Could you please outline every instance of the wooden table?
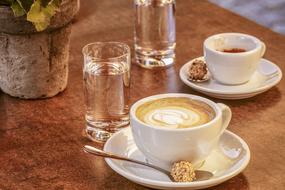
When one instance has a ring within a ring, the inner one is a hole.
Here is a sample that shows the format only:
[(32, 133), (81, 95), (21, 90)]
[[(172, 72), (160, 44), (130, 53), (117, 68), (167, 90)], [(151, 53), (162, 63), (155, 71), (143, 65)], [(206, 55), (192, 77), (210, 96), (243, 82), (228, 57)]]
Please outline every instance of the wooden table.
[[(81, 48), (87, 43), (94, 41), (121, 41), (133, 46), (133, 9), (131, 0), (81, 0), (81, 10), (74, 24), (71, 45), (69, 85), (65, 91), (54, 98), (42, 100), (22, 100), (10, 97), (2, 93), (0, 95), (0, 190), (18, 190), (47, 189), (51, 190), (120, 189), (147, 189), (129, 181), (117, 174), (108, 167), (102, 158), (95, 158), (82, 152), (83, 144), (100, 145), (89, 141), (81, 135), (84, 127), (84, 109), (82, 81), (82, 61)], [(145, 70), (135, 65), (132, 66), (131, 102), (150, 95), (169, 92), (181, 92), (202, 95), (192, 90), (181, 82), (178, 75), (179, 68), (187, 61), (202, 54), (202, 42), (208, 36), (216, 33), (227, 32), (238, 32), (247, 33), (258, 37), (267, 44), (267, 51), (265, 57), (278, 64), (285, 74), (285, 36), (282, 36), (243, 18), (202, 0), (177, 0), (177, 62), (175, 66), (166, 70), (158, 71)], [(282, 80), (278, 85), (267, 92), (250, 99), (233, 101), (228, 101), (213, 99), (214, 101), (226, 103), (232, 108), (233, 116), (229, 129), (240, 136), (249, 144), (252, 155), (250, 163), (243, 173), (212, 189), (285, 189), (285, 164), (285, 147), (284, 143), (285, 129), (285, 80)]]

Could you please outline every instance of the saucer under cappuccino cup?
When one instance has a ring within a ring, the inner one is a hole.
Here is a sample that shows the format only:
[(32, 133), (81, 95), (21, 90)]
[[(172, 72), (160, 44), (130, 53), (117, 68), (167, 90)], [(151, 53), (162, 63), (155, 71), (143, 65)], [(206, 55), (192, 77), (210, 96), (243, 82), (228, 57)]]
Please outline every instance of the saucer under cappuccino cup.
[(218, 142), (221, 135), (227, 127), (231, 118), (231, 113), (230, 108), (223, 104), (217, 104), (205, 98), (189, 94), (171, 93), (169, 94), (162, 94), (144, 98), (138, 101), (131, 107), (130, 114), (130, 120), (133, 137), (138, 148), (146, 157), (149, 161), (157, 165), (165, 168), (169, 168), (173, 162), (181, 160), (187, 160), (194, 164), (197, 164), (203, 161), (211, 152)]
[(223, 84), (230, 85), (236, 85), (248, 82), (256, 70), (259, 64), (260, 60), (265, 53), (266, 47), (264, 43), (255, 37), (246, 34), (236, 33), (223, 33), (208, 37), (204, 42), (204, 55), (207, 66), (209, 68), (210, 72), (215, 80)]

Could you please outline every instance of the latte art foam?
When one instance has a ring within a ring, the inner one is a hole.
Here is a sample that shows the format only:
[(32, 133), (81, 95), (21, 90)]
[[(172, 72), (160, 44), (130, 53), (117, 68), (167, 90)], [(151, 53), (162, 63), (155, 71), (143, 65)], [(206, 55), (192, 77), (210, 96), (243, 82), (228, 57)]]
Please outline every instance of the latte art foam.
[(214, 112), (212, 108), (205, 103), (187, 98), (164, 98), (145, 103), (138, 108), (136, 114), (139, 119), (145, 123), (151, 125), (151, 126), (173, 128), (186, 128), (201, 125), (210, 121), (214, 116)]
[(144, 117), (144, 121), (148, 124), (154, 125), (157, 126), (162, 126), (172, 128), (178, 128), (182, 126), (185, 126), (194, 125), (199, 122), (201, 118), (200, 117), (197, 113), (191, 110), (182, 108), (180, 107), (165, 107), (160, 109), (156, 109), (152, 111), (147, 113)]

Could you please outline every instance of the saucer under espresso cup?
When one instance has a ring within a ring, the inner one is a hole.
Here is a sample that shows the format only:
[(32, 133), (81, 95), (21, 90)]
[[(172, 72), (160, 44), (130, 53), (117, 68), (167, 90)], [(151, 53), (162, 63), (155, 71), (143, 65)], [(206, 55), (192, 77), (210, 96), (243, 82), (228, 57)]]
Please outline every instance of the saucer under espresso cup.
[(212, 97), (222, 99), (240, 99), (249, 98), (255, 96), (268, 90), (278, 84), (282, 78), (282, 74), (281, 70), (277, 65), (270, 61), (266, 59), (261, 59), (257, 69), (251, 78), (248, 82), (240, 85), (225, 85), (221, 83), (216, 81), (212, 76), (208, 81), (199, 83), (188, 80), (188, 71), (190, 67), (194, 60), (198, 59), (200, 60), (204, 60), (204, 57), (199, 57), (194, 59), (193, 59), (188, 62), (181, 67), (179, 75), (183, 83), (197, 91)]
[[(202, 97), (188, 94), (176, 93), (170, 93), (168, 94), (164, 94), (156, 95), (144, 98), (138, 101), (131, 107), (130, 114), (130, 120), (133, 137), (138, 148), (150, 162), (166, 169), (170, 168), (173, 162), (181, 160), (185, 160), (197, 165), (205, 160), (210, 153), (218, 145), (219, 138), (227, 127), (231, 119), (231, 111), (229, 107), (220, 103), (215, 103), (212, 101)], [(214, 117), (210, 120), (200, 124), (200, 120), (205, 118), (199, 112), (198, 110), (205, 112), (213, 111)], [(197, 126), (182, 128), (173, 128), (173, 124), (179, 126), (184, 124), (184, 122), (188, 122), (186, 125), (190, 126), (194, 122), (198, 122)], [(139, 115), (140, 109), (148, 106), (151, 107), (150, 111), (142, 109), (142, 111), (146, 118), (143, 122)], [(183, 104), (188, 100), (190, 105), (195, 104), (193, 107), (187, 107)], [(155, 123), (158, 121), (166, 124), (160, 126)], [(165, 101), (160, 104), (160, 100), (167, 100)], [(156, 120), (154, 121), (147, 122), (150, 120)]]
[[(202, 181), (185, 182), (181, 183), (173, 182), (164, 174), (150, 168), (127, 162), (123, 161), (106, 158), (105, 160), (110, 167), (116, 172), (126, 178), (138, 184), (148, 187), (158, 189), (180, 190), (185, 189), (200, 189), (215, 186), (237, 175), (245, 169), (249, 162), (250, 158), (250, 151), (248, 146), (245, 141), (233, 133), (227, 130), (222, 135), (218, 144), (206, 159), (203, 166), (200, 169), (212, 172), (214, 176), (208, 180)], [(120, 131), (111, 136), (105, 144), (104, 151), (110, 152), (130, 158), (142, 161), (146, 161), (146, 157), (139, 151), (134, 141), (130, 128), (128, 128)]]
[(223, 84), (231, 85), (235, 85), (242, 84), (248, 82), (258, 67), (260, 60), (265, 53), (266, 47), (264, 43), (255, 37), (246, 34), (236, 33), (221, 33), (208, 37), (204, 42), (204, 55), (206, 62), (211, 74), (215, 80)]

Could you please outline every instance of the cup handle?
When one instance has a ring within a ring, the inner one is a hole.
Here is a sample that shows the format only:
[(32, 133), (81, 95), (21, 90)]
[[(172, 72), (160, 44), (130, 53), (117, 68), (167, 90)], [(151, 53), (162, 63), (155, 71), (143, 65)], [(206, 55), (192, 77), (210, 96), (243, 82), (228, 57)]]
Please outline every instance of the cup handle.
[(232, 113), (230, 108), (226, 105), (221, 103), (217, 103), (220, 108), (221, 108), (222, 114), (222, 125), (220, 133), (220, 135), (223, 134), (223, 133), (228, 126), (232, 117)]
[(266, 49), (266, 47), (265, 43), (261, 41), (261, 57), (263, 57), (265, 53)]

